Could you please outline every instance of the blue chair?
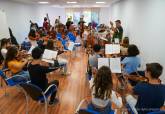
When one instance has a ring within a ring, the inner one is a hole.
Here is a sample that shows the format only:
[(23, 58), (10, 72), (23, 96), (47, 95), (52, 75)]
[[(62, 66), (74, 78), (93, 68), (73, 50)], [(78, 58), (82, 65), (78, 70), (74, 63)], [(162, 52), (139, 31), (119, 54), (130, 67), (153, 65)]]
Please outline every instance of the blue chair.
[[(86, 106), (85, 108), (81, 108), (82, 106), (86, 101), (87, 100), (83, 99), (78, 106), (75, 113), (78, 114), (102, 114), (99, 112), (89, 108)], [(112, 110), (107, 114), (114, 114), (114, 111)], [(86, 104), (89, 105), (89, 103)]]
[[(9, 78), (3, 73), (8, 69), (4, 70), (5, 71), (0, 70), (0, 76), (4, 81), (6, 84), (6, 85), (11, 87), (16, 86), (22, 83), (26, 83), (27, 82), (26, 78), (23, 77), (19, 75), (13, 76)], [(6, 87), (5, 90), (5, 95), (7, 95), (6, 92)], [(17, 82), (16, 79), (17, 79), (19, 78), (19, 79)]]
[(56, 36), (59, 41), (62, 41), (62, 37), (61, 33), (57, 33)]
[[(80, 109), (77, 114), (100, 114), (100, 112), (94, 111), (95, 110), (85, 109)], [(114, 113), (113, 109), (110, 113), (109, 111), (109, 114), (114, 114)]]
[(146, 113), (149, 114), (165, 114), (165, 110), (159, 110), (161, 111), (152, 112)]
[(44, 101), (45, 103), (45, 114), (47, 114), (47, 100), (50, 95), (54, 92), (57, 91), (57, 86), (53, 84), (48, 87), (46, 91), (42, 91), (39, 87), (33, 84), (29, 83), (23, 83), (19, 85), (23, 88), (26, 99), (26, 114), (28, 114), (28, 101), (29, 103), (28, 98), (29, 95), (34, 101)]
[(127, 111), (131, 114), (135, 114), (133, 110), (132, 109), (129, 104), (126, 104)]
[(21, 48), (24, 50), (28, 51), (31, 47), (31, 42), (27, 41), (29, 42), (26, 41), (23, 41), (22, 45), (21, 43)]
[(66, 46), (67, 42), (66, 40), (63, 40), (61, 41), (64, 48), (64, 50), (68, 50), (68, 47)]
[(67, 38), (68, 37), (70, 41), (75, 42), (76, 40), (76, 38), (72, 32), (70, 32), (67, 34)]

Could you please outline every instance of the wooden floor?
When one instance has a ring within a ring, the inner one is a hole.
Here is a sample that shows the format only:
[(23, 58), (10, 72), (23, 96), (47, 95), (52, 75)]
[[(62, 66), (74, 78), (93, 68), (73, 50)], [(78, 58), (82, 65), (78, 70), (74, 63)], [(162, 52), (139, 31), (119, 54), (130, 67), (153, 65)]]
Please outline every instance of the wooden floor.
[[(75, 110), (82, 99), (83, 99), (88, 96), (90, 96), (89, 86), (86, 78), (85, 75), (87, 63), (87, 55), (81, 51), (80, 51), (77, 53), (77, 57), (73, 57), (72, 63), (70, 67), (69, 65), (70, 72), (71, 70), (71, 75), (67, 76), (63, 76), (61, 75), (57, 72), (52, 72), (54, 73), (49, 74), (49, 80), (58, 79), (60, 83), (59, 88), (59, 104), (52, 106), (48, 106), (48, 114), (74, 114)], [(2, 96), (4, 93), (4, 89), (2, 88), (0, 88), (0, 95), (3, 97), (0, 97), (0, 114), (25, 114), (25, 106), (26, 102), (25, 101), (25, 97), (23, 93), (17, 88), (13, 87), (11, 89), (11, 87), (7, 89), (7, 91), (9, 94), (9, 96)], [(29, 114), (44, 114), (44, 105), (39, 103), (32, 100), (30, 100), (29, 105)]]

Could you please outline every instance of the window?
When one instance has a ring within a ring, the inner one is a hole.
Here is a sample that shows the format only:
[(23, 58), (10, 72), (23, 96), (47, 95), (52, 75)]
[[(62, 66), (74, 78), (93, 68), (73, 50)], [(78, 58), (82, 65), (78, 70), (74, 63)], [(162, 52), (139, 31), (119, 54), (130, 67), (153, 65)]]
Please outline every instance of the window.
[(88, 25), (88, 23), (93, 22), (93, 21), (98, 24), (99, 24), (99, 13), (100, 9), (98, 8), (66, 8), (66, 21), (67, 19), (67, 18), (71, 18), (74, 23), (77, 24), (78, 24), (79, 21), (81, 16), (85, 17), (84, 18), (84, 20), (86, 23), (84, 24)]

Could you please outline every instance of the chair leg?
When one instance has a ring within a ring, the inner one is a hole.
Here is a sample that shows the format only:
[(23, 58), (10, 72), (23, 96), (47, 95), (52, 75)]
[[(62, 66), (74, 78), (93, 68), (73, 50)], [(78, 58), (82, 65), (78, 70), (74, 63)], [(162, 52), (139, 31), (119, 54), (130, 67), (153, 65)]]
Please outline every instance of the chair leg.
[(29, 100), (28, 95), (26, 95), (26, 114), (28, 114), (28, 110)]
[(26, 92), (23, 90), (26, 100), (26, 114), (28, 114), (28, 108), (29, 102), (29, 98)]
[(47, 107), (48, 107), (48, 103), (47, 99), (43, 93), (43, 95), (45, 103), (45, 114), (49, 113), (48, 112)]
[(45, 114), (47, 114), (47, 108), (48, 106), (47, 105), (48, 103), (46, 99), (45, 104)]
[(0, 86), (3, 87), (3, 82), (1, 77), (1, 82)]
[(7, 93), (7, 89), (5, 84), (4, 89), (5, 93), (4, 96), (9, 96), (9, 93)]

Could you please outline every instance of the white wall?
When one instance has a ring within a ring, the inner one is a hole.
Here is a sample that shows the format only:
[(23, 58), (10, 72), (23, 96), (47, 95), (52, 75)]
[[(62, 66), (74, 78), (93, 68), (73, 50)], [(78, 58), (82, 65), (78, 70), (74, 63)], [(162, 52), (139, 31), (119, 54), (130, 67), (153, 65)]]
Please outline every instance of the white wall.
[(104, 24), (109, 25), (110, 12), (108, 7), (102, 7), (101, 9), (100, 7), (99, 20), (100, 24)]
[(130, 37), (131, 43), (135, 44), (140, 48), (142, 61), (143, 62), (143, 66), (145, 66), (145, 63), (152, 62), (158, 62), (164, 66), (164, 72), (161, 78), (165, 83), (165, 51), (162, 50), (165, 50), (165, 21), (165, 0), (122, 0), (118, 2), (111, 5), (110, 10), (110, 16), (111, 20), (121, 19), (124, 29), (124, 35), (126, 35)]
[(54, 23), (55, 17), (61, 16), (61, 21), (65, 22), (65, 9), (63, 8), (59, 8), (49, 7), (41, 5), (35, 6), (37, 5), (30, 5), (17, 3), (13, 2), (9, 2), (0, 0), (0, 8), (5, 10), (7, 19), (7, 22), (9, 26), (13, 31), (13, 32), (19, 43), (21, 43), (28, 34), (30, 25), (29, 20), (31, 20), (35, 22), (39, 23), (40, 27), (42, 25), (43, 19), (46, 15), (46, 13), (48, 13), (52, 24)]
[[(36, 22), (40, 25), (38, 26), (42, 26), (43, 20), (43, 19), (46, 15), (47, 12), (51, 21), (52, 26), (54, 24), (55, 18), (58, 18), (58, 16), (61, 16), (61, 22), (65, 23), (66, 22), (65, 13), (65, 8), (57, 8), (49, 6), (43, 5), (22, 4), (20, 3), (7, 1), (5, 0), (0, 0), (0, 8), (5, 10), (7, 19), (7, 22), (9, 26), (12, 30), (14, 35), (17, 39), (20, 44), (24, 39), (24, 38), (28, 36), (29, 29), (30, 25), (29, 20), (33, 20), (31, 21)], [(109, 24), (109, 19), (106, 18), (109, 18), (109, 8), (105, 7), (106, 8), (100, 8), (100, 12), (99, 16), (100, 22), (101, 23)]]

